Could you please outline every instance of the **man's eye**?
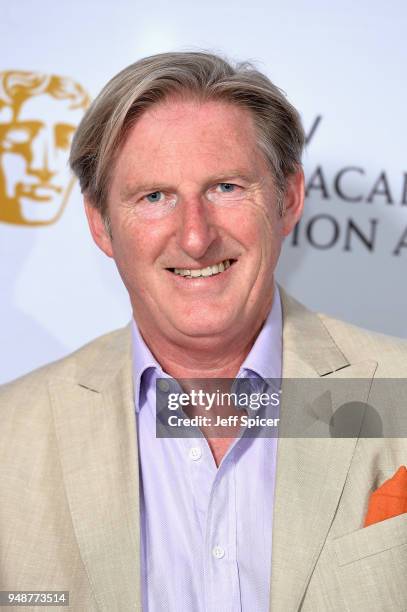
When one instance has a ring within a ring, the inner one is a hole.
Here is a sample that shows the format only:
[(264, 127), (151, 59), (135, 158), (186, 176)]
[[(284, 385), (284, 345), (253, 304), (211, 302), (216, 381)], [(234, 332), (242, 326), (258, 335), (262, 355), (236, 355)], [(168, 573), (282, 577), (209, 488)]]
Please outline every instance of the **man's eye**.
[(209, 189), (206, 196), (208, 200), (220, 206), (231, 206), (244, 200), (247, 196), (247, 192), (246, 188), (236, 184), (227, 182), (222, 182), (215, 185)]
[(153, 203), (158, 203), (162, 201), (164, 197), (164, 196), (163, 192), (159, 191), (156, 191), (151, 193), (144, 197), (146, 198), (148, 202)]
[(225, 193), (231, 193), (237, 190), (237, 185), (229, 183), (221, 183), (218, 185), (220, 192)]
[(134, 211), (137, 215), (146, 219), (158, 219), (170, 213), (175, 208), (177, 201), (177, 196), (174, 194), (158, 190), (142, 196), (135, 202)]

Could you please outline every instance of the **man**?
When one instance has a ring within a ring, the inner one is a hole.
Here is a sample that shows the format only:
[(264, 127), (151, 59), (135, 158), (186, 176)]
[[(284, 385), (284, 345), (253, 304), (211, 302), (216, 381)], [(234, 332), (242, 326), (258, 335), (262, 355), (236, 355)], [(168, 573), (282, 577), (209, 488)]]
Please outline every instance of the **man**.
[[(235, 68), (214, 55), (203, 53), (171, 53), (143, 59), (115, 76), (91, 105), (74, 138), (70, 162), (80, 181), (91, 233), (98, 246), (115, 261), (130, 297), (134, 316), (132, 324), (92, 342), (74, 354), (4, 387), (1, 393), (2, 439), (0, 468), (3, 503), (0, 508), (1, 589), (70, 590), (70, 610), (164, 610), (323, 611), (404, 609), (407, 605), (407, 514), (401, 513), (364, 528), (370, 494), (406, 463), (407, 445), (403, 439), (353, 437), (290, 437), (248, 436), (244, 428), (232, 428), (232, 436), (216, 436), (213, 427), (205, 424), (191, 437), (156, 437), (156, 402), (175, 388), (176, 381), (249, 378), (252, 385), (269, 389), (269, 381), (284, 378), (280, 417), (287, 432), (304, 405), (319, 412), (372, 401), (376, 377), (406, 378), (406, 343), (378, 336), (306, 310), (275, 285), (273, 275), (283, 241), (300, 217), (303, 205), (302, 147), (304, 138), (299, 116), (276, 86), (246, 63)], [(326, 385), (326, 394), (302, 397), (284, 381), (301, 378)], [(350, 379), (358, 381), (356, 392), (349, 394)]]

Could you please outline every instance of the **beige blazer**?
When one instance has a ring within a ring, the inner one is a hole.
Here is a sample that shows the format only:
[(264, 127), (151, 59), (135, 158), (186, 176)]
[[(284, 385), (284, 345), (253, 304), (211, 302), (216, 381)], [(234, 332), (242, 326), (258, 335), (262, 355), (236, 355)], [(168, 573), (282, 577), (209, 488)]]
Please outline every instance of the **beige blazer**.
[[(70, 590), (70, 606), (64, 609), (79, 612), (141, 610), (140, 595), (138, 456), (132, 382), (131, 333), (130, 326), (97, 339), (62, 361), (58, 361), (0, 388), (0, 590)], [(270, 609), (274, 612), (362, 612), (407, 610), (407, 513), (366, 528), (362, 527), (370, 492), (391, 476), (400, 465), (407, 464), (407, 443), (405, 439), (283, 438), (279, 440), (274, 512)], [(407, 343), (359, 330), (344, 323), (311, 313), (281, 290), (283, 309), (283, 379), (300, 378), (345, 381), (341, 387), (346, 400), (347, 378), (361, 378), (360, 401), (366, 400), (374, 377), (407, 378)], [(299, 404), (290, 391), (284, 398), (284, 383), (280, 422), (289, 424)]]

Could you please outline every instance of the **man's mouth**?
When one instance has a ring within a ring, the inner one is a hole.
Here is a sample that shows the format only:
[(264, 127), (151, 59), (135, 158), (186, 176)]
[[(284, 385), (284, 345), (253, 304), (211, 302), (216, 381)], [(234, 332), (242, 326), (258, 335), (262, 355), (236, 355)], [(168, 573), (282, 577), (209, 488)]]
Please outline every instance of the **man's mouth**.
[(179, 268), (166, 268), (170, 271), (177, 275), (189, 278), (210, 277), (222, 273), (229, 268), (235, 263), (236, 259), (227, 259), (215, 264), (202, 268), (195, 269)]

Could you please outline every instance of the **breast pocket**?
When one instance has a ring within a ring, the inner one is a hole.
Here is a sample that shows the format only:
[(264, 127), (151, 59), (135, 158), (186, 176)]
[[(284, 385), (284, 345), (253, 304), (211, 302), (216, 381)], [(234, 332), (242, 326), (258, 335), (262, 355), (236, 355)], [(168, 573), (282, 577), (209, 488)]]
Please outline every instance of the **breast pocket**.
[(337, 564), (337, 574), (342, 596), (349, 612), (357, 611), (382, 612), (407, 612), (407, 513), (348, 534), (332, 541), (333, 549)]

